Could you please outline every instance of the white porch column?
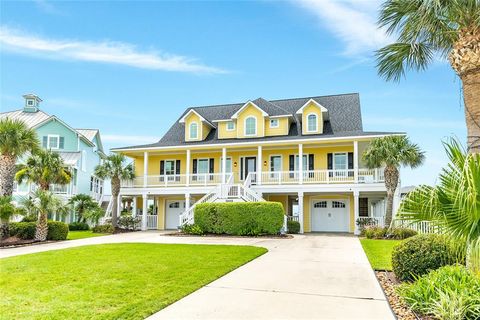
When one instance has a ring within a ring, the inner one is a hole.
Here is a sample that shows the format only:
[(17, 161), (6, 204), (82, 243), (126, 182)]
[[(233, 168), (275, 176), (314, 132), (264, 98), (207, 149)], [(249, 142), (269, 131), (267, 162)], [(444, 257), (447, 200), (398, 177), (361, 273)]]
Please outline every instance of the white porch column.
[(258, 146), (257, 163), (257, 174), (256, 176), (257, 184), (260, 185), (262, 184), (262, 170), (263, 166), (262, 153), (262, 146)]
[(190, 149), (187, 149), (186, 152), (186, 186), (189, 186), (190, 182), (190, 162), (191, 164), (190, 155)]
[(132, 207), (133, 205), (132, 212), (132, 216), (135, 217), (137, 216), (137, 198), (135, 195), (133, 198), (133, 202)]
[[(304, 168), (303, 167), (303, 144), (299, 144), (298, 146), (299, 160), (299, 164), (298, 168), (299, 172), (299, 183), (302, 184), (303, 184), (303, 172)], [(300, 227), (302, 228), (304, 227)], [(300, 229), (302, 230), (304, 229)]]
[(142, 197), (143, 204), (142, 209), (142, 225), (141, 230), (143, 231), (147, 230), (147, 210), (148, 212), (147, 203), (147, 194), (143, 194)]
[(359, 235), (360, 233), (357, 223), (356, 224), (358, 217), (359, 219), (359, 192), (360, 191), (356, 190), (353, 192), (354, 198), (354, 233), (355, 235)]
[(146, 187), (147, 187), (148, 171), (148, 152), (145, 151), (144, 154), (144, 177), (143, 186)]
[(353, 157), (354, 173), (354, 182), (357, 183), (358, 183), (358, 169), (359, 165), (358, 146), (358, 141), (355, 140), (353, 143), (354, 145)]
[(120, 217), (121, 211), (122, 201), (121, 203), (122, 197), (120, 193), (117, 197), (117, 225), (118, 223), (118, 218)]
[(222, 178), (222, 183), (226, 183), (226, 166), (227, 160), (226, 162), (227, 154), (226, 149), (224, 146), (222, 149), (222, 172), (221, 170)]
[(304, 233), (304, 202), (303, 204), (304, 197), (304, 193), (302, 192), (298, 192), (298, 205), (299, 217), (300, 229), (300, 233)]

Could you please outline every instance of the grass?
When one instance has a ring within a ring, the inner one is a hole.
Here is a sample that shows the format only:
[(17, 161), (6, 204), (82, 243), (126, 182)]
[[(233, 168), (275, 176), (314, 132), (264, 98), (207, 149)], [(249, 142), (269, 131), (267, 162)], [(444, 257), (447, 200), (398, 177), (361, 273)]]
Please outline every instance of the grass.
[(74, 240), (86, 238), (96, 237), (101, 236), (107, 235), (109, 234), (99, 233), (94, 233), (90, 230), (82, 230), (80, 231), (69, 231), (67, 238), (67, 240)]
[(247, 246), (197, 245), (127, 243), (87, 246), (39, 253), (0, 259), (0, 319), (143, 319), (236, 268), (265, 253), (267, 249)]
[(386, 270), (391, 271), (392, 267), (391, 260), (393, 248), (403, 240), (388, 240), (366, 239), (360, 239), (361, 243), (371, 265), (374, 270)]

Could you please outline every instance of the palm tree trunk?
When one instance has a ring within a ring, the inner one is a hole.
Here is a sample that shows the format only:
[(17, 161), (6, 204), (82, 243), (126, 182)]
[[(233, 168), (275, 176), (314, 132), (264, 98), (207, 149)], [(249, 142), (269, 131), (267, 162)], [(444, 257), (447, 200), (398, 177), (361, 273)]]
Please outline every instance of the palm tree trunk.
[(1, 154), (0, 157), (0, 196), (11, 196), (13, 192), (14, 179), (15, 175), (16, 168), (15, 164), (16, 162), (16, 158), (10, 155)]
[(393, 202), (395, 191), (397, 187), (399, 178), (399, 174), (398, 169), (394, 166), (386, 166), (385, 171), (384, 169), (385, 184), (387, 191), (387, 202), (385, 216), (385, 223), (384, 221), (386, 227), (390, 226), (392, 220), (393, 212)]
[(112, 177), (111, 182), (112, 195), (113, 199), (112, 216), (112, 224), (114, 228), (117, 227), (117, 223), (118, 211), (117, 213), (118, 205), (118, 196), (120, 192), (120, 179), (117, 177)]
[(464, 102), (465, 104), (465, 114), (467, 129), (467, 145), (470, 153), (480, 153), (480, 68), (475, 72), (471, 72), (462, 76)]
[(34, 240), (39, 241), (45, 241), (47, 238), (48, 230), (47, 215), (45, 212), (41, 212), (38, 216), (37, 224), (36, 229), (35, 236)]

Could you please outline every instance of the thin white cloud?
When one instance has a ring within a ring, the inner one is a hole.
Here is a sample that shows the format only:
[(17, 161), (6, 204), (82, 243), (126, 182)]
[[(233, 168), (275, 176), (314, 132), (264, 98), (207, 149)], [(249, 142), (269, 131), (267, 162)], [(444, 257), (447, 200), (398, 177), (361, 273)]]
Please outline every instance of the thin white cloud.
[(63, 12), (61, 11), (55, 6), (52, 3), (45, 0), (35, 0), (33, 1), (40, 10), (46, 13), (54, 15), (63, 15)]
[(389, 38), (384, 31), (377, 28), (376, 21), (378, 10), (379, 1), (361, 1), (347, 0), (343, 1), (335, 0), (298, 0), (293, 3), (314, 15), (322, 28), (326, 28), (344, 43), (345, 47), (343, 54), (353, 56), (358, 54), (369, 53), (391, 42)]
[(226, 71), (215, 67), (211, 67), (200, 63), (193, 59), (178, 55), (162, 54), (153, 51), (147, 52), (142, 52), (133, 45), (127, 43), (107, 41), (98, 42), (94, 42), (71, 40), (59, 40), (49, 39), (35, 35), (28, 34), (5, 26), (0, 26), (0, 50), (6, 50), (26, 54), (36, 55), (47, 58), (54, 59), (97, 62), (124, 65), (137, 68), (156, 70), (196, 73), (226, 73)]
[(364, 124), (369, 125), (378, 125), (399, 127), (430, 128), (457, 129), (463, 129), (465, 126), (464, 122), (460, 121), (448, 120), (443, 120), (431, 118), (397, 117), (377, 117), (374, 116), (370, 117), (366, 117), (364, 120)]
[(157, 142), (159, 139), (158, 137), (148, 136), (123, 135), (107, 134), (102, 134), (101, 138), (103, 142), (111, 143), (112, 144), (116, 144), (120, 143), (123, 145), (134, 144), (132, 145), (141, 144), (145, 144)]

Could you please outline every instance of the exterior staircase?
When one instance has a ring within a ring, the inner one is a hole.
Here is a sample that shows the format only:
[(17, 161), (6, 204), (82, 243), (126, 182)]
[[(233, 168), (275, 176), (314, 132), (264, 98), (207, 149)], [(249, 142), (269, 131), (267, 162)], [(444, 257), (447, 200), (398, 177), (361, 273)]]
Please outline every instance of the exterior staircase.
[(180, 226), (194, 223), (194, 210), (197, 205), (202, 203), (225, 202), (259, 202), (266, 201), (258, 193), (251, 189), (248, 185), (244, 184), (233, 184), (233, 176), (231, 176), (227, 182), (220, 184), (185, 211), (180, 215)]

